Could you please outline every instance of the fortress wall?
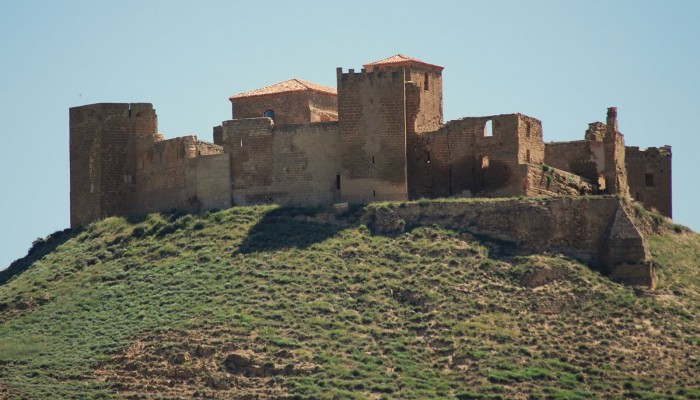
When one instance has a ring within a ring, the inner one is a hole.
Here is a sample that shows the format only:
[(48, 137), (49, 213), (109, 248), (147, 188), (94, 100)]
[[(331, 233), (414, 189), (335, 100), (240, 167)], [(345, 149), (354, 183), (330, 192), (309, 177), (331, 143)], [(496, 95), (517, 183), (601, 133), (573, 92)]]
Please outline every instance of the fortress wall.
[(134, 203), (133, 214), (140, 215), (152, 212), (169, 211), (174, 209), (190, 212), (198, 211), (195, 188), (188, 184), (188, 160), (197, 156), (196, 136), (186, 136), (173, 139), (158, 141), (141, 153), (136, 179), (137, 193)]
[[(542, 130), (540, 120), (517, 114), (471, 118), (465, 118), (450, 122), (436, 131), (419, 134), (409, 134), (407, 154), (409, 177), (409, 192), (412, 199), (424, 197), (470, 196), (477, 193), (482, 196), (519, 196), (527, 194), (528, 169), (525, 165), (529, 163), (538, 164), (544, 160), (544, 144), (542, 140)], [(411, 98), (413, 89), (407, 85), (407, 113), (410, 125), (413, 108)], [(492, 136), (485, 136), (486, 126), (492, 121)]]
[(151, 137), (156, 134), (157, 125), (155, 112), (150, 104), (130, 104), (126, 115), (112, 115), (103, 121), (102, 129), (101, 158), (103, 163), (102, 172), (102, 199), (101, 204), (103, 216), (122, 215), (130, 212), (131, 205), (130, 196), (134, 189), (133, 178), (136, 169), (134, 165), (127, 162), (129, 153), (132, 149), (129, 145), (135, 138), (144, 137)]
[(130, 214), (135, 215), (142, 215), (152, 212), (165, 212), (173, 210), (196, 212), (206, 209), (218, 209), (230, 207), (230, 177), (229, 154), (223, 154), (223, 146), (200, 141), (194, 136), (186, 136), (152, 143), (141, 143), (137, 163), (136, 188), (134, 192)]
[(515, 248), (538, 252), (561, 252), (585, 261), (602, 263), (599, 252), (601, 241), (619, 205), (619, 200), (608, 197), (593, 198), (506, 199), (469, 201), (439, 202), (422, 207), (419, 203), (409, 203), (404, 207), (389, 209), (373, 208), (376, 219), (391, 218), (401, 218), (408, 224), (424, 221), (455, 229), (464, 229), (469, 232), (512, 244)]
[(582, 141), (560, 142), (545, 143), (545, 158), (544, 163), (555, 168), (573, 173), (589, 180), (594, 183), (598, 181), (598, 177), (604, 170), (605, 161), (604, 156), (603, 141), (596, 141), (580, 140)]
[[(70, 215), (72, 227), (83, 225), (103, 217), (101, 207), (102, 191), (101, 127), (101, 119), (96, 114), (103, 110), (86, 108), (89, 106), (70, 108), (70, 145)], [(128, 104), (122, 112), (128, 114)]]
[(592, 184), (581, 177), (565, 171), (549, 167), (545, 169), (542, 165), (527, 165), (526, 186), (526, 196), (557, 196), (561, 195), (572, 196), (587, 195), (594, 194), (596, 188)]
[(341, 192), (343, 201), (366, 203), (373, 201), (396, 200), (407, 200), (406, 143), (405, 83), (405, 68), (390, 69), (356, 73), (352, 69), (347, 73), (342, 73), (342, 69), (337, 69), (339, 126), (341, 151)]
[(311, 121), (309, 102), (309, 92), (305, 91), (296, 92), (232, 99), (232, 119), (262, 118), (266, 110), (273, 110), (275, 114), (275, 124), (294, 124), (303, 123)]
[(273, 181), (269, 189), (274, 203), (289, 205), (304, 205), (331, 204), (340, 201), (340, 191), (338, 179), (340, 175), (340, 140), (337, 123), (333, 122), (275, 127), (273, 134), (272, 148), (273, 158)]
[(131, 103), (102, 103), (70, 108), (70, 152), (71, 174), (71, 226), (83, 225), (98, 219), (114, 215), (127, 215), (131, 208), (131, 196), (134, 191), (134, 177), (136, 166), (130, 161), (129, 152), (133, 150), (136, 138), (156, 137), (157, 125), (157, 116), (151, 104)]
[(649, 148), (641, 151), (638, 147), (626, 147), (626, 157), (627, 175), (631, 197), (643, 203), (646, 208), (653, 209), (666, 216), (672, 217), (672, 167), (671, 146), (667, 146), (659, 148)]
[(226, 152), (230, 154), (231, 159), (230, 166), (230, 174), (233, 205), (247, 205), (271, 202), (264, 189), (272, 184), (273, 172), (272, 139), (272, 132), (273, 122), (268, 118), (249, 118), (224, 121), (221, 128), (221, 135), (215, 135), (216, 143), (223, 146)]
[[(526, 163), (527, 149), (521, 145), (521, 117), (518, 113), (501, 115), (462, 119), (469, 123), (471, 133), (475, 138), (476, 165), (473, 191), (481, 196), (493, 197), (498, 196), (517, 196), (524, 195), (525, 189), (523, 185), (526, 170), (519, 166)], [(490, 136), (487, 134), (490, 127)]]
[[(498, 191), (505, 189), (509, 186), (519, 186), (515, 176), (519, 163), (518, 157), (519, 153), (519, 141), (517, 136), (518, 128), (518, 122), (516, 116), (494, 116), (490, 117), (464, 118), (471, 123), (471, 131), (475, 138), (476, 168), (476, 175), (474, 192), (487, 196), (496, 196)], [(487, 136), (487, 124), (491, 125), (491, 136)]]
[(409, 136), (409, 142), (407, 150), (409, 194), (410, 199), (458, 196), (470, 196), (474, 185), (475, 160), (474, 155), (474, 138), (471, 134), (471, 123), (460, 120), (451, 121), (436, 131), (413, 135)]
[(215, 135), (216, 139), (231, 156), (231, 166), (230, 173), (232, 189), (233, 205), (241, 205), (272, 203), (290, 205), (329, 204), (340, 201), (340, 190), (337, 186), (340, 173), (340, 141), (337, 122), (273, 126), (268, 118), (225, 121), (219, 133)]
[(637, 228), (623, 204), (615, 197), (605, 196), (601, 197), (559, 197), (540, 199), (513, 199), (449, 201), (428, 204), (408, 203), (395, 207), (368, 206), (365, 217), (366, 223), (379, 233), (390, 233), (402, 230), (404, 225), (435, 224), (453, 229), (464, 230), (483, 240), (497, 241), (502, 245), (511, 245), (514, 251), (521, 253), (536, 252), (561, 253), (575, 258), (594, 266), (606, 266), (615, 278), (626, 282), (654, 287), (657, 272), (650, 262), (645, 239)]
[(224, 209), (231, 208), (230, 154), (213, 154), (199, 156), (193, 159), (189, 159), (186, 165), (186, 174), (189, 182), (193, 177), (195, 181), (195, 194), (196, 198), (199, 203), (199, 210)]
[(408, 69), (407, 74), (407, 85), (413, 85), (419, 89), (416, 94), (419, 96), (419, 102), (420, 106), (417, 113), (412, 127), (407, 127), (407, 131), (413, 128), (415, 132), (427, 132), (439, 130), (443, 123), (443, 107), (442, 72), (438, 70), (413, 66)]
[(543, 139), (542, 125), (540, 120), (521, 114), (517, 114), (518, 118), (518, 131), (517, 136), (519, 140), (518, 161), (522, 163), (543, 164), (545, 156), (545, 146)]

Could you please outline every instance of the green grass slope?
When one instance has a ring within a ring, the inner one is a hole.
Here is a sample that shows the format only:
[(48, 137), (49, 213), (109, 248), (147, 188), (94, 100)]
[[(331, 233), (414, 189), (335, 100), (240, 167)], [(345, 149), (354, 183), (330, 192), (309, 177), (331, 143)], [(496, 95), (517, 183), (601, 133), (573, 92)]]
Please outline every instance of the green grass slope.
[(565, 399), (608, 398), (700, 398), (700, 236), (690, 233), (651, 238), (650, 246), (662, 268), (660, 288), (653, 292), (618, 284), (581, 264), (557, 255), (509, 255), (494, 244), (480, 243), (466, 233), (434, 227), (411, 227), (398, 236), (375, 235), (348, 215), (341, 226), (306, 217), (312, 211), (248, 206), (198, 215), (152, 215), (140, 221), (110, 218), (41, 245), (25, 261), (25, 270), (0, 287), (0, 398), (174, 398), (241, 399), (270, 398), (316, 399), (543, 398)]

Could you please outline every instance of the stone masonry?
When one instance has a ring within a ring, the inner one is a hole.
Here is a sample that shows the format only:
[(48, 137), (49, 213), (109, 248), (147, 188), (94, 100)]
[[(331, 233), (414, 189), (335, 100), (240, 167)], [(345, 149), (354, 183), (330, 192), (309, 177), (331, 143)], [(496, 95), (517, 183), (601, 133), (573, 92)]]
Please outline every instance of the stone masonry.
[(617, 108), (609, 107), (605, 123), (591, 122), (582, 141), (545, 143), (541, 121), (521, 114), (505, 114), (443, 121), (442, 67), (399, 54), (346, 72), (338, 67), (336, 89), (296, 78), (230, 97), (233, 118), (214, 128), (213, 144), (191, 136), (165, 140), (157, 131), (157, 116), (151, 104), (95, 104), (70, 108), (71, 226), (78, 226), (112, 215), (143, 215), (150, 212), (177, 210), (189, 212), (252, 204), (315, 205), (451, 197), (503, 197), (611, 194), (629, 197), (671, 218), (671, 147), (643, 149), (625, 146), (623, 134), (617, 128)]

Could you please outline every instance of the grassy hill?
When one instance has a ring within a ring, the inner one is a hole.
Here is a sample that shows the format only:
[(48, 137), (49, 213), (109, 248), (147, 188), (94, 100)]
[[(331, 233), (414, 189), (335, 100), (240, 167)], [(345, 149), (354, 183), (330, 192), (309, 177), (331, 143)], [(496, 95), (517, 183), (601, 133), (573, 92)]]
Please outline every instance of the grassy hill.
[(412, 399), (443, 398), (552, 398), (556, 399), (617, 398), (700, 398), (700, 236), (691, 232), (650, 238), (651, 251), (662, 267), (660, 288), (652, 291), (621, 285), (579, 263), (555, 254), (515, 255), (458, 231), (427, 226), (410, 228), (398, 236), (373, 235), (351, 211), (338, 225), (307, 217), (315, 210), (247, 207), (198, 215), (152, 215), (138, 222), (114, 217), (75, 231), (62, 232), (36, 244), (26, 259), (17, 262), (12, 270), (24, 270), (0, 287), (0, 398), (227, 398)]

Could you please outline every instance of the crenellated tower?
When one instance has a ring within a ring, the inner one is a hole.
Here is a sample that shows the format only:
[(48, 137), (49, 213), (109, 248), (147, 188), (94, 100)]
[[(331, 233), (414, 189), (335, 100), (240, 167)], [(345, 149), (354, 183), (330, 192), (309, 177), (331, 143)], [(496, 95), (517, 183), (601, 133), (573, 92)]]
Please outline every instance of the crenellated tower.
[(442, 98), (442, 68), (401, 54), (368, 64), (358, 73), (351, 69), (345, 74), (339, 67), (337, 73), (339, 129), (341, 137), (341, 172), (340, 181), (342, 200), (352, 202), (364, 202), (408, 199), (407, 151), (413, 136), (418, 132), (437, 130), (443, 124)]

